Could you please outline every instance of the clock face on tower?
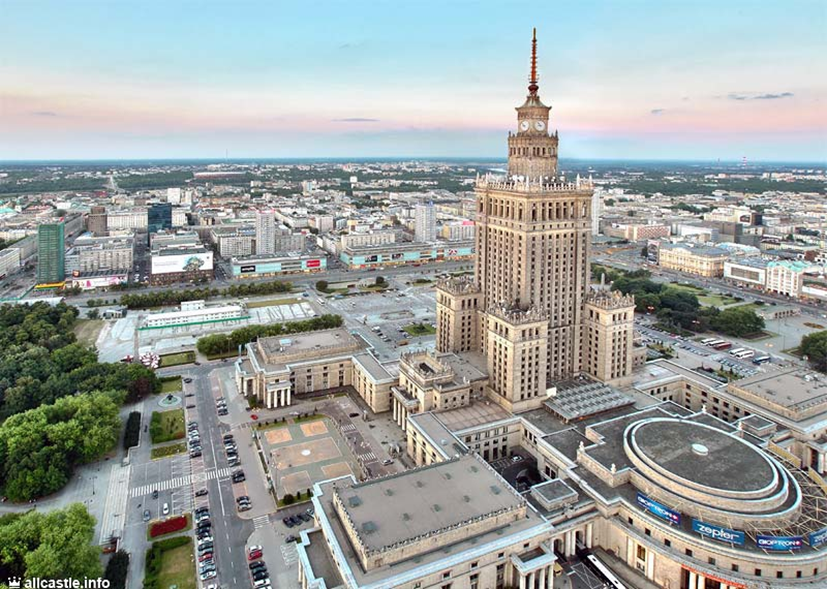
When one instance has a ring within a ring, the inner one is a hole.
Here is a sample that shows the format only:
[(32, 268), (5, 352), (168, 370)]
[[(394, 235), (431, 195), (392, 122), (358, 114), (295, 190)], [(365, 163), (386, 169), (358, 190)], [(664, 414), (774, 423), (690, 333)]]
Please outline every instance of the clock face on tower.
[(537, 131), (543, 131), (545, 128), (545, 124), (542, 120), (539, 120), (535, 121), (534, 126)]
[(529, 121), (525, 121), (525, 120), (520, 123), (520, 128), (522, 131), (526, 131), (529, 129), (530, 125)]

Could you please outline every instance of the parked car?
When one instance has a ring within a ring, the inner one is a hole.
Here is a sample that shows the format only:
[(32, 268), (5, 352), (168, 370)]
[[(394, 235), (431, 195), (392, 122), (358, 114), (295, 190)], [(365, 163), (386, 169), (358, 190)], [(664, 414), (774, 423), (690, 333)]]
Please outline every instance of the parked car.
[(216, 577), (217, 575), (216, 571), (212, 570), (202, 574), (200, 576), (201, 581), (205, 581)]
[(143, 515), (143, 520), (144, 522), (148, 522), (151, 518), (151, 514), (150, 510), (146, 509), (148, 510), (144, 510)]
[(155, 499), (157, 499), (159, 495), (159, 491), (156, 489), (157, 490), (153, 490), (152, 494), (152, 498)]
[(196, 491), (195, 496), (198, 497), (205, 496), (208, 494), (208, 490), (205, 488)]
[(165, 502), (164, 504), (163, 502), (162, 513), (165, 517), (166, 516), (170, 513), (170, 509), (169, 504)]

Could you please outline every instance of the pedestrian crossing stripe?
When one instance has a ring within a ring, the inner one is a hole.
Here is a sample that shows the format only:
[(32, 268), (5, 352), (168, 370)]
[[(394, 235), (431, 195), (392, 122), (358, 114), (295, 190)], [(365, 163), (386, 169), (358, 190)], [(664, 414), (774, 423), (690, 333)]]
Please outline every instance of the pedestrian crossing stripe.
[(193, 481), (198, 482), (202, 482), (206, 480), (210, 480), (227, 477), (231, 475), (233, 469), (226, 467), (224, 468), (205, 472), (203, 477), (197, 475), (194, 480), (192, 475), (179, 476), (156, 484), (145, 485), (132, 489), (130, 493), (131, 498), (151, 494), (154, 490), (163, 491), (175, 489), (191, 484)]
[(369, 452), (369, 453), (362, 454), (357, 457), (363, 462), (367, 462), (374, 461), (378, 458), (376, 456), (373, 452)]
[(270, 521), (268, 514), (267, 515), (259, 516), (253, 519), (254, 529), (259, 529), (269, 525)]

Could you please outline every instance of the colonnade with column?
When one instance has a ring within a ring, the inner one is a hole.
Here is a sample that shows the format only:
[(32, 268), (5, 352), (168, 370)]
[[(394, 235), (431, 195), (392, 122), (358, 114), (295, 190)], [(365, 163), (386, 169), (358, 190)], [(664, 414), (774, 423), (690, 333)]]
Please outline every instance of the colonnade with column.
[(285, 386), (277, 386), (282, 383), (277, 383), (276, 386), (269, 386), (265, 389), (263, 402), (266, 408), (270, 409), (280, 407), (289, 406), (292, 402), (292, 392), (290, 382), (282, 384)]
[(393, 418), (397, 425), (401, 428), (403, 432), (407, 431), (407, 418), (409, 414), (416, 413), (417, 404), (415, 400), (410, 400), (406, 402), (405, 398), (400, 399), (400, 394), (394, 391), (392, 394)]
[(520, 574), (519, 579), (519, 589), (551, 589), (553, 577), (552, 565), (546, 565), (530, 572), (526, 574)]

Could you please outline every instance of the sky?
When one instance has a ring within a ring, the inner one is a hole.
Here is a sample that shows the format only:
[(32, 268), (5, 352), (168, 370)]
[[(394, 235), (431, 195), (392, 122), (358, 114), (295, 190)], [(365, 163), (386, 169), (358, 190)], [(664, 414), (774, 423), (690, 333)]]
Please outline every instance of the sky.
[(827, 161), (827, 3), (822, 0), (625, 0), (481, 1), (445, 0), (331, 1), (101, 0), (0, 0), (0, 160), (57, 159), (368, 157), (506, 157), (506, 132), (517, 129), (514, 108), (526, 97), (532, 27), (537, 27), (540, 95), (551, 108), (551, 127), (559, 130), (562, 158)]

